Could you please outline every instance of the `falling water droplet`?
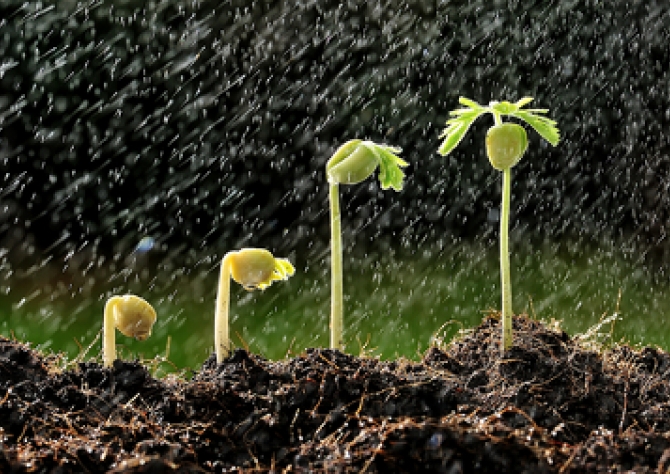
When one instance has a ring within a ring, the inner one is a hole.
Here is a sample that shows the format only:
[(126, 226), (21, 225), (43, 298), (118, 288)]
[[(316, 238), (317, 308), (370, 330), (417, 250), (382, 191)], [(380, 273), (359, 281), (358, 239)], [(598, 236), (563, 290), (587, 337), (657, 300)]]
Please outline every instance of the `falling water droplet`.
[(134, 250), (134, 254), (143, 254), (148, 252), (154, 248), (155, 244), (155, 240), (150, 236), (146, 236), (141, 239), (138, 243)]

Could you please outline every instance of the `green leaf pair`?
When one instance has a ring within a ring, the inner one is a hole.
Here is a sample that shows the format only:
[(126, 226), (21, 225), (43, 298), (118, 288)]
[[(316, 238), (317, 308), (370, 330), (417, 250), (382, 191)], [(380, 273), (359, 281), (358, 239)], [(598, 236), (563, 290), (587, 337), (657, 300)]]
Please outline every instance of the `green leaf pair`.
[(493, 101), (487, 106), (483, 106), (472, 100), (460, 96), (459, 103), (467, 107), (454, 110), (449, 114), (455, 116), (447, 121), (447, 126), (439, 138), (445, 138), (437, 151), (443, 156), (449, 154), (460, 142), (467, 132), (474, 121), (481, 115), (485, 113), (492, 113), (498, 122), (502, 116), (510, 116), (525, 121), (553, 146), (557, 145), (560, 139), (560, 134), (555, 121), (539, 114), (546, 114), (548, 109), (521, 109), (534, 99), (530, 97), (525, 97), (514, 103), (506, 101), (499, 102)]

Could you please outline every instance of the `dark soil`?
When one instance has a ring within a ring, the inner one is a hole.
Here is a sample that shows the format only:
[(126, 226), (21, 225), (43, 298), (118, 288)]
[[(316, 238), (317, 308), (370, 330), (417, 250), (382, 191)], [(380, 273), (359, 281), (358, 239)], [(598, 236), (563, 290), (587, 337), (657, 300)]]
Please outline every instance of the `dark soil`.
[(294, 359), (272, 362), (238, 349), (220, 366), (211, 357), (188, 382), (174, 377), (154, 379), (140, 363), (117, 361), (110, 371), (93, 362), (81, 363), (73, 370), (58, 370), (55, 357), (46, 357), (23, 344), (0, 338), (0, 473), (47, 472), (420, 472), (443, 473), (488, 472), (502, 473), (585, 472), (665, 473), (670, 469), (670, 355), (657, 349), (620, 346), (599, 353), (587, 349), (579, 341), (528, 318), (515, 319), (515, 347), (502, 359), (499, 352), (499, 321), (488, 317), (476, 330), (452, 343), (445, 352), (432, 347), (420, 363), (355, 357), (330, 349), (311, 349)]

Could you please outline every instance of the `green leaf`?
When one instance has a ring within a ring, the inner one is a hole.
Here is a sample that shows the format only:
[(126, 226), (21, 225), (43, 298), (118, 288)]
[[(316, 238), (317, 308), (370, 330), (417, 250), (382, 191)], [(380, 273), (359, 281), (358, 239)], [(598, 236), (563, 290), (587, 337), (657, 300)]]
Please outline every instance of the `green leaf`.
[(549, 109), (525, 109), (520, 112), (523, 112), (535, 114), (544, 114), (548, 113)]
[(467, 123), (462, 121), (458, 121), (449, 125), (440, 136), (439, 138), (445, 138), (438, 150), (439, 155), (445, 156), (448, 154), (458, 145), (469, 128), (469, 125), (473, 122)]
[(379, 178), (382, 189), (387, 189), (390, 187), (397, 191), (403, 190), (403, 182), (405, 175), (401, 167), (405, 167), (409, 164), (396, 155), (402, 151), (400, 148), (383, 145), (377, 145), (373, 148), (379, 157), (380, 161), (379, 168), (380, 166)]
[(463, 97), (459, 97), (459, 103), (468, 107), (471, 109), (484, 109), (485, 107), (470, 99)]
[[(560, 140), (560, 132), (556, 126), (557, 122), (544, 116), (536, 115), (528, 111), (523, 111), (519, 110), (511, 115), (527, 122), (532, 128), (553, 146), (557, 146)], [(536, 109), (535, 112), (544, 113), (543, 110)]]
[(534, 100), (532, 97), (523, 97), (514, 104), (517, 108), (518, 109), (522, 108), (523, 107)]
[(474, 110), (470, 109), (459, 109), (452, 112), (453, 115), (459, 114), (461, 116), (447, 120), (447, 127), (440, 136), (439, 138), (444, 138), (443, 142), (437, 152), (443, 156), (444, 156), (450, 153), (460, 142), (472, 124), (486, 109), (483, 108)]
[(446, 122), (447, 126), (439, 138), (444, 138), (443, 142), (437, 151), (443, 156), (449, 154), (461, 141), (474, 121), (482, 114), (488, 111), (488, 108), (483, 106), (472, 100), (464, 97), (460, 97), (458, 102), (468, 108), (462, 108), (451, 111), (450, 115), (455, 116)]
[(464, 108), (460, 109), (456, 109), (452, 111), (449, 112), (450, 115), (455, 116), (460, 116), (465, 114), (469, 114), (473, 113), (473, 109), (467, 108)]

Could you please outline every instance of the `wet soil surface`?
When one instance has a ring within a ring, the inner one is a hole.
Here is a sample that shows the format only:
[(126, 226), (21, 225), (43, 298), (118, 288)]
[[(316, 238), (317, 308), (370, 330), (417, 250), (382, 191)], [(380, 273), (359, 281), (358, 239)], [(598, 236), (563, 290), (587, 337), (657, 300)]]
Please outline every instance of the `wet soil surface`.
[(47, 472), (315, 472), (548, 473), (607, 472), (664, 473), (670, 471), (670, 355), (654, 348), (635, 350), (623, 345), (601, 352), (589, 351), (583, 343), (536, 321), (521, 316), (515, 320), (515, 346), (501, 359), (499, 349), (499, 321), (488, 317), (478, 328), (449, 345), (445, 350), (429, 349), (421, 362), (391, 361), (355, 357), (330, 349), (312, 349), (295, 358), (273, 362), (238, 349), (220, 366), (212, 356), (189, 381), (170, 377), (155, 380), (142, 364), (117, 361), (111, 370), (93, 362), (81, 363), (72, 370), (58, 370), (54, 357), (46, 357), (23, 344), (0, 338), (0, 473)]

